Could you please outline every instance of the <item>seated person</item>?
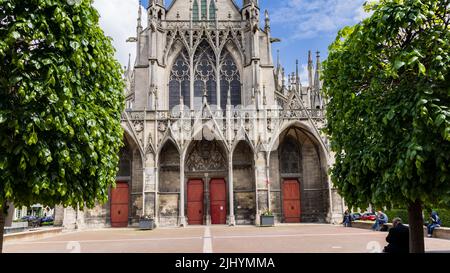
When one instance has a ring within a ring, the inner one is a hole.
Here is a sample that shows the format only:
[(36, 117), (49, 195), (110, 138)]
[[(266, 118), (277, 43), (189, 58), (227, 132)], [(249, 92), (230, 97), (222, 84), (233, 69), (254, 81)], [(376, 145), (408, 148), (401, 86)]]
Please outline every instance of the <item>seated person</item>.
[(441, 223), (441, 220), (438, 215), (437, 212), (433, 211), (431, 214), (430, 219), (431, 223), (429, 225), (428, 223), (427, 229), (428, 233), (428, 237), (432, 237), (433, 232), (436, 227), (440, 227)]
[(383, 225), (387, 223), (388, 222), (388, 218), (386, 214), (381, 211), (378, 211), (377, 217), (375, 222), (373, 226), (372, 227), (373, 230), (378, 231), (383, 227)]
[(389, 233), (385, 240), (389, 243), (384, 249), (383, 252), (388, 253), (409, 253), (409, 228), (402, 224), (402, 220), (399, 218), (395, 218), (393, 221), (393, 227), (389, 231)]

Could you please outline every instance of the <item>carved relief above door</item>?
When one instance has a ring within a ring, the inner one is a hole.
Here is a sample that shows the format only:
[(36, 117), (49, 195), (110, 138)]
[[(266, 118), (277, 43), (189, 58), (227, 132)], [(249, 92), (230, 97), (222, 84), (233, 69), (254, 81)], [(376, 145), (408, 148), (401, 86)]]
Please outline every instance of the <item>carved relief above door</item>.
[(191, 172), (204, 171), (227, 171), (227, 161), (224, 154), (223, 150), (221, 148), (219, 142), (203, 140), (195, 142), (193, 147), (190, 152), (187, 158), (186, 165), (186, 170)]

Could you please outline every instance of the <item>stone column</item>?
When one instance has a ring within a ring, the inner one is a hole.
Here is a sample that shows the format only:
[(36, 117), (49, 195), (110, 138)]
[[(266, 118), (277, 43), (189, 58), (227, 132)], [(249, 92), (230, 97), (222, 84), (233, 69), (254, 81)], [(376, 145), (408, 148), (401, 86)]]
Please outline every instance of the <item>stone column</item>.
[(194, 75), (194, 55), (190, 56), (190, 110), (194, 110), (194, 84), (195, 80)]
[(185, 183), (184, 164), (184, 157), (182, 154), (180, 157), (180, 193), (179, 216), (179, 226), (184, 227), (186, 226), (185, 209)]
[(266, 174), (267, 192), (267, 199), (268, 197), (267, 203), (267, 207), (270, 212), (272, 210), (271, 203), (271, 192), (270, 177), (269, 170), (270, 172), (269, 166), (269, 162), (267, 159), (266, 166)]
[(63, 206), (59, 205), (56, 205), (54, 211), (54, 226), (61, 226), (63, 225), (64, 217), (64, 210), (65, 210)]
[(234, 193), (233, 174), (233, 164), (232, 155), (230, 155), (230, 159), (228, 165), (228, 175), (229, 179), (228, 183), (229, 189), (228, 188), (229, 194), (229, 218), (228, 222), (230, 226), (234, 226), (236, 224), (235, 220), (234, 209)]
[(206, 225), (211, 225), (211, 220), (210, 203), (210, 193), (209, 195), (210, 189), (210, 181), (209, 174), (207, 173), (205, 173), (204, 181), (205, 185), (204, 202), (204, 206), (206, 213)]
[[(155, 167), (155, 189), (154, 208), (154, 214), (155, 224), (158, 225), (159, 225), (159, 168), (157, 167)], [(155, 166), (158, 166), (158, 164), (159, 163), (155, 162)]]

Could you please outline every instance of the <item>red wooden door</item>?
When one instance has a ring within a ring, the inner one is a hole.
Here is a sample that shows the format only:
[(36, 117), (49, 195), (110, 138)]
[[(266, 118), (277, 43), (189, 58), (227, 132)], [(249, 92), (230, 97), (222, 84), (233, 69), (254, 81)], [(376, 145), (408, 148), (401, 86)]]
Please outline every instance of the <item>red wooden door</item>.
[(128, 183), (124, 182), (117, 182), (116, 188), (111, 190), (111, 227), (128, 227), (128, 219), (129, 213), (128, 215), (129, 205), (129, 190)]
[(300, 203), (301, 205), (300, 198), (300, 183), (296, 180), (285, 180), (283, 184), (283, 206), (284, 218), (286, 223), (300, 223), (301, 210)]
[(188, 182), (187, 197), (187, 209), (188, 225), (203, 225), (203, 219), (204, 211), (203, 207), (204, 197), (204, 185), (202, 180), (191, 180)]
[(227, 212), (226, 207), (226, 184), (224, 179), (212, 179), (210, 185), (210, 195), (211, 217), (211, 224), (226, 224), (226, 216)]

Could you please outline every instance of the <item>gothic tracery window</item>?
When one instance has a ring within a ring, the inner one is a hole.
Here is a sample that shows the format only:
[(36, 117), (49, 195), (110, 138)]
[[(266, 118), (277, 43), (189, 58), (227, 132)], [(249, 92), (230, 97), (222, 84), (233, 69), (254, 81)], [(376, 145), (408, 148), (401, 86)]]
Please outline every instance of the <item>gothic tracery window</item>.
[(209, 20), (213, 21), (214, 20), (216, 19), (216, 7), (214, 3), (214, 0), (211, 0), (209, 8)]
[(241, 81), (239, 71), (237, 66), (229, 51), (224, 51), (221, 57), (220, 66), (220, 77), (221, 99), (221, 108), (225, 109), (228, 102), (228, 96), (230, 96), (231, 105), (236, 106), (241, 104)]
[[(231, 53), (226, 48), (222, 53), (218, 60), (214, 51), (207, 41), (203, 41), (198, 47), (192, 59), (189, 55), (186, 49), (183, 49), (176, 58), (170, 72), (169, 85), (169, 108), (170, 110), (179, 105), (181, 100), (185, 106), (190, 107), (192, 102), (194, 109), (199, 109), (203, 104), (204, 93), (206, 93), (208, 105), (216, 105), (222, 109), (225, 110), (228, 103), (234, 106), (241, 105), (241, 80), (240, 71)], [(191, 79), (193, 82), (193, 89), (191, 92)], [(218, 95), (220, 98), (220, 105), (218, 105), (219, 101)], [(193, 73), (191, 76), (191, 66)]]
[(207, 0), (201, 0), (201, 19), (203, 20), (207, 20)]
[(194, 109), (202, 106), (202, 100), (205, 90), (207, 95), (207, 100), (210, 105), (217, 105), (216, 80), (216, 59), (215, 55), (213, 51), (207, 42), (203, 42), (198, 48), (195, 54), (194, 59)]
[(296, 174), (301, 173), (301, 155), (299, 147), (295, 140), (291, 137), (287, 137), (283, 144), (281, 148), (280, 162), (281, 172), (283, 174)]
[(131, 175), (131, 152), (126, 140), (124, 140), (125, 146), (121, 148), (120, 153), (119, 170), (117, 174), (118, 177), (130, 177)]
[(194, 0), (193, 7), (193, 15), (192, 17), (193, 21), (199, 21), (199, 6), (197, 0)]
[(169, 88), (169, 105), (170, 109), (180, 104), (180, 98), (183, 97), (183, 104), (189, 106), (190, 98), (190, 74), (189, 57), (185, 48), (180, 53), (176, 59), (172, 67), (170, 75)]

